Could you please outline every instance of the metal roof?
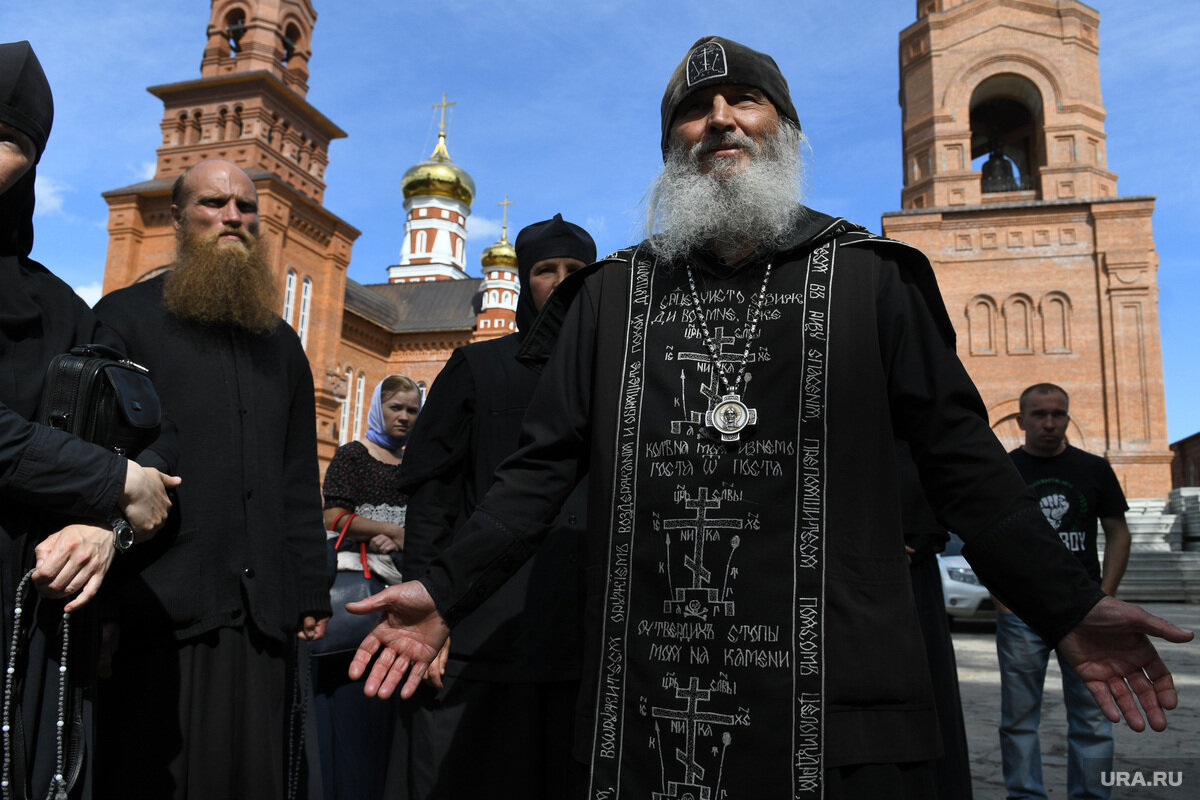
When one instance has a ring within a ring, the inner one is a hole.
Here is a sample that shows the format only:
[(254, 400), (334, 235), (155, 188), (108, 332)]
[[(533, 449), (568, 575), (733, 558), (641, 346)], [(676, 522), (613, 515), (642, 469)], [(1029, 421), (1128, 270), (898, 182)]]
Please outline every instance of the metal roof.
[(461, 280), (443, 280), (408, 283), (360, 284), (347, 277), (345, 299), (347, 308), (397, 333), (424, 331), (469, 330), (474, 329), (479, 311), (482, 278), (472, 278)]

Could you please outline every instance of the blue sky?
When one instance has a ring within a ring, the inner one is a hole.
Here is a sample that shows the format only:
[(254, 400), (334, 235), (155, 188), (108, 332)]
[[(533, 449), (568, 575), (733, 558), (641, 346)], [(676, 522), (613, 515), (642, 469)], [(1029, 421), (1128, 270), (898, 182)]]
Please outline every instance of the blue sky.
[[(509, 195), (511, 231), (559, 212), (589, 227), (603, 253), (639, 238), (641, 193), (660, 165), (658, 108), (666, 78), (692, 40), (716, 32), (773, 54), (786, 75), (811, 147), (808, 204), (879, 230), (881, 213), (899, 208), (901, 177), (897, 42), (899, 32), (915, 20), (916, 0), (751, 0), (738, 4), (629, 0), (538, 0), (409, 2), (318, 0), (308, 100), (349, 134), (331, 145), (325, 206), (361, 230), (349, 272), (359, 282), (381, 282), (399, 257), (403, 217), (399, 178), (410, 165), (427, 157), (436, 141), (437, 119), (431, 105), (449, 94), (448, 141), (451, 156), (473, 176), (478, 192), (469, 223), (468, 269), (478, 275), (478, 251), (499, 237), (500, 201)], [(31, 39), (52, 82), (56, 107), (54, 130), (39, 169), (35, 256), (92, 300), (98, 291), (107, 246), (106, 207), (100, 193), (147, 178), (153, 168), (163, 106), (144, 87), (198, 77), (210, 5), (202, 0), (42, 0), (34, 13), (29, 3), (0, 4), (0, 40)], [(1200, 431), (1200, 388), (1194, 316), (1200, 308), (1200, 256), (1189, 235), (1199, 227), (1196, 134), (1200, 129), (1200, 18), (1192, 2), (1093, 0), (1101, 15), (1101, 81), (1107, 112), (1108, 159), (1121, 195), (1157, 195), (1153, 224), (1159, 259), (1160, 308), (1170, 441)]]

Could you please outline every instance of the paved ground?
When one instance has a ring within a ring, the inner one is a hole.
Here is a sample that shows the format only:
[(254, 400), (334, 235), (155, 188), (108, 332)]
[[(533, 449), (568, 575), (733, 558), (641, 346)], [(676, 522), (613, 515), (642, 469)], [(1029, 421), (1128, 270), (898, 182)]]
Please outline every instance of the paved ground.
[[(1159, 650), (1172, 673), (1180, 698), (1179, 708), (1168, 714), (1168, 730), (1158, 734), (1148, 731), (1139, 735), (1123, 725), (1114, 728), (1116, 741), (1114, 772), (1140, 773), (1150, 782), (1154, 771), (1165, 772), (1164, 778), (1177, 778), (1182, 771), (1182, 786), (1153, 788), (1139, 786), (1113, 787), (1112, 800), (1197, 800), (1200, 796), (1200, 641), (1184, 645), (1162, 645)], [(993, 627), (988, 622), (957, 626), (953, 634), (971, 758), (975, 800), (1003, 800), (1006, 795), (1002, 779), (997, 731), (999, 720), (999, 681)], [(1041, 733), (1043, 765), (1049, 798), (1066, 799), (1066, 715), (1063, 707), (1059, 668), (1052, 656), (1047, 674)], [(1200, 604), (1146, 604), (1148, 610), (1200, 634)]]

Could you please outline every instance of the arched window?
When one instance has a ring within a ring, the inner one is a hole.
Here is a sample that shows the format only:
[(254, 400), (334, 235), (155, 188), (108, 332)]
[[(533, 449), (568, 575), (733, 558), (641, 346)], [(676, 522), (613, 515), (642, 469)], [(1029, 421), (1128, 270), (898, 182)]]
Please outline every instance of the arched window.
[(1059, 292), (1051, 292), (1042, 298), (1039, 310), (1042, 322), (1044, 353), (1071, 353), (1070, 302), (1067, 296)]
[(195, 144), (200, 142), (202, 134), (201, 123), (201, 117), (202, 115), (200, 110), (194, 110), (189, 129), (189, 143)]
[(414, 248), (414, 253), (427, 253), (427, 232), (423, 231), (417, 231)]
[(353, 379), (353, 369), (348, 367), (345, 374), (346, 384), (346, 394), (342, 400), (339, 424), (339, 444), (345, 444), (349, 439), (349, 435), (351, 400), (351, 386)]
[(365, 373), (360, 372), (357, 378), (355, 392), (354, 427), (353, 438), (357, 440), (361, 437), (362, 433), (363, 417), (363, 400), (365, 384), (366, 380)]
[(982, 171), (981, 191), (987, 193), (1036, 189), (1035, 178), (1038, 166), (1046, 164), (1041, 139), (1043, 99), (1039, 90), (1031, 81), (1020, 75), (1006, 73), (987, 78), (974, 89), (970, 102), (971, 156), (974, 168)]
[(282, 42), (284, 47), (284, 55), (282, 62), (285, 66), (290, 61), (300, 43), (301, 34), (299, 28), (293, 23), (289, 23), (282, 38)]
[(246, 31), (246, 26), (245, 22), (246, 18), (245, 12), (239, 8), (233, 8), (226, 14), (225, 21), (225, 33), (231, 52), (235, 53), (240, 52), (240, 41)]
[(995, 325), (996, 309), (994, 300), (987, 295), (978, 295), (969, 301), (966, 311), (968, 326), (968, 345), (970, 355), (996, 355), (995, 338)]
[(295, 303), (296, 283), (297, 276), (294, 269), (289, 269), (286, 275), (285, 282), (285, 290), (282, 317), (288, 324), (292, 324), (292, 317)]
[(309, 315), (312, 289), (312, 278), (306, 277), (302, 284), (297, 331), (301, 339), (302, 346), (306, 346), (306, 339), (310, 314)]
[(233, 112), (229, 121), (229, 129), (227, 132), (227, 138), (233, 139), (242, 137), (244, 130), (244, 126), (242, 120), (242, 107), (239, 105), (234, 107)]
[(1033, 303), (1026, 295), (1016, 294), (1006, 299), (1003, 309), (1006, 338), (1006, 349), (1008, 354), (1015, 355), (1032, 354), (1034, 350), (1033, 331)]

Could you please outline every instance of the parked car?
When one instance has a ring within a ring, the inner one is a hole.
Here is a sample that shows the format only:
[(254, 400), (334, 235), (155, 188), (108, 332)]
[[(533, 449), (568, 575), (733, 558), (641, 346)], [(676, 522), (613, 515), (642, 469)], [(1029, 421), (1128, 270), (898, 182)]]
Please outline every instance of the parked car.
[(990, 620), (995, 618), (995, 607), (989, 592), (982, 584), (962, 554), (963, 542), (957, 535), (951, 534), (944, 551), (937, 556), (942, 583), (946, 612), (951, 622), (955, 620)]

